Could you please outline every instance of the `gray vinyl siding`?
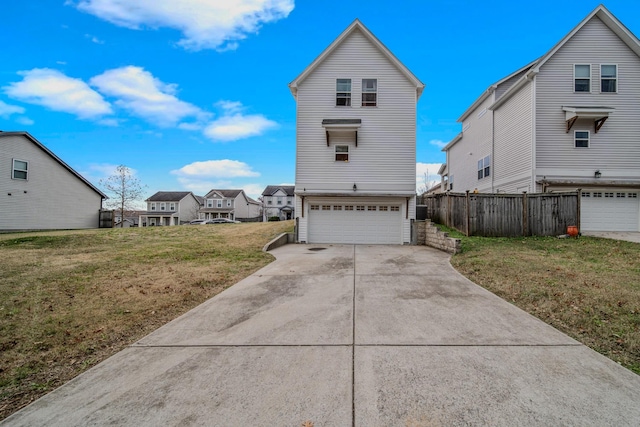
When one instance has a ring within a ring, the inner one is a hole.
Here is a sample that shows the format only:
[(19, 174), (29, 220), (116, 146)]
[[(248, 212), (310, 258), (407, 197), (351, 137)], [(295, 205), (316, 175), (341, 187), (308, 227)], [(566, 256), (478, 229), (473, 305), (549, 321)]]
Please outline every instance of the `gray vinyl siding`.
[(448, 154), (448, 175), (454, 177), (453, 192), (475, 191), (476, 187), (479, 191), (486, 192), (491, 191), (491, 177), (478, 180), (477, 173), (477, 161), (492, 153), (492, 111), (487, 109), (493, 102), (493, 96), (490, 96), (473, 111), (468, 115), (463, 123), (463, 138), (451, 147)]
[[(538, 176), (556, 177), (561, 176), (583, 178), (592, 177), (596, 168), (601, 170), (603, 178), (609, 179), (638, 177), (640, 160), (640, 60), (599, 18), (594, 17), (567, 42), (541, 69), (537, 79), (537, 136), (536, 163)], [(577, 120), (570, 132), (566, 133), (565, 113), (561, 110), (563, 106), (604, 106), (616, 108), (599, 132), (595, 134), (592, 120)], [(592, 77), (590, 93), (573, 93), (573, 64), (591, 64)], [(600, 64), (618, 64), (618, 93), (600, 93)], [(574, 130), (589, 130), (591, 135), (590, 148), (574, 149)]]
[(525, 74), (531, 69), (527, 68), (511, 77), (500, 84), (498, 86), (495, 91), (495, 99), (497, 100), (511, 87)]
[[(100, 195), (66, 168), (26, 137), (20, 135), (0, 137), (0, 230), (57, 229), (99, 228), (99, 212), (102, 200)], [(12, 159), (28, 161), (28, 181), (11, 179), (12, 171)]]
[(200, 206), (199, 202), (193, 197), (189, 194), (178, 203), (178, 218), (180, 222), (187, 222), (192, 220), (198, 218), (198, 213)]
[(532, 100), (532, 83), (526, 83), (520, 90), (494, 111), (495, 132), (494, 143), (493, 172), (493, 192), (501, 192), (514, 193), (531, 182), (533, 153), (532, 152), (533, 143), (532, 138), (533, 133)]
[[(357, 29), (346, 40), (307, 77), (298, 85), (297, 98), (297, 137), (296, 190), (317, 190), (350, 191), (355, 182), (359, 191), (374, 192), (415, 191), (416, 151), (416, 87)], [(322, 119), (361, 119), (361, 126), (358, 131), (358, 147), (353, 144), (353, 133), (333, 136), (331, 144), (327, 147), (325, 130), (322, 126)], [(336, 82), (337, 78), (350, 78), (352, 82), (352, 107), (336, 107)], [(377, 107), (360, 107), (362, 79), (377, 78)], [(335, 162), (335, 145), (340, 142), (350, 142), (349, 162)]]

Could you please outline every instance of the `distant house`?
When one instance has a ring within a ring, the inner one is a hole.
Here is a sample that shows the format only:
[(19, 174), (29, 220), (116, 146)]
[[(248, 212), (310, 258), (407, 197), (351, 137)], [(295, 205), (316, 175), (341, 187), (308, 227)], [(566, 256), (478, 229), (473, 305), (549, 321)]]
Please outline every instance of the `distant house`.
[(247, 196), (243, 190), (229, 189), (223, 190), (217, 189), (213, 189), (204, 196), (203, 204), (200, 209), (199, 217), (203, 219), (226, 218), (234, 220), (245, 221), (249, 220), (258, 221), (261, 219), (261, 207), (260, 203)]
[(145, 201), (147, 204), (147, 211), (140, 213), (138, 227), (149, 226), (168, 226), (179, 225), (190, 221), (197, 218), (200, 206), (199, 200), (192, 192), (184, 191), (162, 191), (154, 194)]
[(640, 47), (640, 40), (603, 6), (598, 6), (548, 52), (540, 58), (491, 85), (458, 119), (463, 131), (445, 146), (446, 164), (441, 168), (442, 190), (458, 192), (473, 191), (498, 193), (566, 191), (581, 189), (581, 230), (586, 231), (640, 231)]
[(416, 211), (416, 106), (425, 86), (357, 19), (288, 85), (297, 103), (296, 141), (295, 213), (299, 221), (298, 241), (308, 243), (360, 243), (411, 244), (411, 227)]
[(115, 212), (113, 228), (120, 228), (139, 227), (139, 222), (140, 216), (146, 213), (146, 211), (133, 211), (125, 212), (124, 219), (120, 216), (119, 211), (116, 210)]
[(88, 181), (27, 132), (0, 132), (0, 230), (71, 229), (99, 228), (99, 213), (106, 195)]
[(287, 220), (295, 218), (294, 192), (295, 186), (284, 186), (268, 185), (262, 193), (263, 201), (263, 214), (265, 221), (273, 217), (277, 217), (281, 220)]

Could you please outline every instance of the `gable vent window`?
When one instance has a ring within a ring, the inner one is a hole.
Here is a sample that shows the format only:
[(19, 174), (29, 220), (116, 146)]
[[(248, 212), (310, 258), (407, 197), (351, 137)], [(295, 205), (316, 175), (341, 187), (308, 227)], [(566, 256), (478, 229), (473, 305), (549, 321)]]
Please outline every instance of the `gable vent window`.
[(349, 160), (349, 146), (347, 145), (336, 145), (335, 148), (335, 161), (339, 161), (348, 162)]
[(590, 65), (586, 64), (575, 64), (574, 67), (574, 92), (590, 92), (591, 70)]
[(28, 162), (14, 159), (13, 162), (12, 179), (27, 180), (28, 176)]
[(574, 136), (575, 134), (575, 147), (578, 148), (588, 148), (589, 146), (589, 142), (590, 132), (588, 131), (575, 131)]
[(601, 65), (601, 92), (606, 93), (613, 93), (617, 92), (617, 65)]
[(351, 106), (351, 79), (337, 79), (336, 86), (336, 106)]
[(362, 106), (364, 107), (377, 106), (377, 79), (362, 79)]

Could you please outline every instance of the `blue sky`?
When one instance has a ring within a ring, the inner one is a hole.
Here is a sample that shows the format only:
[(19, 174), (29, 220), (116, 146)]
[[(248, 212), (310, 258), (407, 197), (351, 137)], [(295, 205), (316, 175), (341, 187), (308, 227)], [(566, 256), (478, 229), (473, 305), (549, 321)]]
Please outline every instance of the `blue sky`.
[[(418, 104), (417, 181), (420, 186), (425, 172), (435, 180), (439, 164), (445, 160), (440, 148), (461, 130), (457, 118), (489, 85), (544, 54), (600, 3), (596, 1), (563, 2), (542, 0), (535, 2), (491, 1), (425, 1), (327, 0), (319, 1), (267, 0), (43, 0), (5, 2), (0, 33), (0, 130), (8, 131), (26, 130), (96, 185), (120, 164), (128, 165), (147, 188), (147, 197), (159, 190), (190, 190), (201, 196), (213, 188), (242, 188), (256, 198), (266, 186), (295, 182), (295, 102), (286, 85), (304, 69), (357, 17), (427, 86)], [(640, 35), (640, 1), (614, 0), (604, 5), (635, 34)]]

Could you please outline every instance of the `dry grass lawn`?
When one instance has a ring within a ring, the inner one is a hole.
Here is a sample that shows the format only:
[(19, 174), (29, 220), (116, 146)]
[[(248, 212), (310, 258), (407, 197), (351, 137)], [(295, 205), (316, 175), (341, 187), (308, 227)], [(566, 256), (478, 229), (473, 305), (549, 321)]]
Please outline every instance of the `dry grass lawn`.
[(0, 234), (0, 394), (0, 420), (171, 320), (213, 296), (272, 261), (274, 257), (261, 251), (262, 247), (276, 235), (293, 229), (292, 221), (282, 222), (95, 230)]
[(560, 239), (552, 237), (499, 238), (466, 237), (458, 235), (462, 240), (463, 252), (453, 257), (451, 263), (459, 271), (471, 280), (574, 338), (640, 375), (640, 244), (628, 242), (586, 237), (575, 239)]

